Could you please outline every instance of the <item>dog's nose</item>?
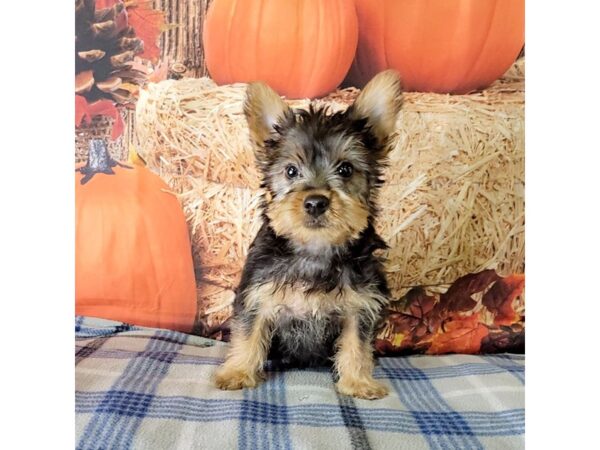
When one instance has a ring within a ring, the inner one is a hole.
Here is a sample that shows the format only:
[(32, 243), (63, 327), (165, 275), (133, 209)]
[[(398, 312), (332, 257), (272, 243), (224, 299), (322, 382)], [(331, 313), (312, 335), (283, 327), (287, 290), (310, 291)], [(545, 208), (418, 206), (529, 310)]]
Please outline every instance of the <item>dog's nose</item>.
[(324, 213), (328, 209), (329, 203), (329, 199), (322, 195), (309, 195), (304, 201), (304, 205), (305, 211), (313, 217), (317, 217)]

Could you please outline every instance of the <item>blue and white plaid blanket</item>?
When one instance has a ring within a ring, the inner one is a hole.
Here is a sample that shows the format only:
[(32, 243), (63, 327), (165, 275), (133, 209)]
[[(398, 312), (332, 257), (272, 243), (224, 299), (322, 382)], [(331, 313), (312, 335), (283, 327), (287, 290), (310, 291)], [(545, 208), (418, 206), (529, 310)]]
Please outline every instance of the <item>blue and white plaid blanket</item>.
[(267, 381), (255, 389), (239, 391), (222, 391), (215, 388), (211, 380), (212, 373), (223, 360), (228, 344), (170, 331), (138, 327), (89, 317), (77, 317), (76, 322), (76, 436), (78, 449), (283, 449), (524, 449), (524, 355), (475, 356), (463, 355), (396, 357), (380, 358), (374, 376), (390, 386), (391, 394), (382, 400), (360, 400), (336, 394), (329, 369), (282, 370), (274, 366), (267, 367)]

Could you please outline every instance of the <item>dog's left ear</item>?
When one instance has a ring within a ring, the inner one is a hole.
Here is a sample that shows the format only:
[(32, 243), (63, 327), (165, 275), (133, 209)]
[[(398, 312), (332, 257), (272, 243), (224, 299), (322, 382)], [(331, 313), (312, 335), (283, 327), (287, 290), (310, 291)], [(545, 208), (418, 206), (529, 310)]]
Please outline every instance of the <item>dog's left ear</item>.
[(355, 120), (365, 120), (377, 140), (379, 145), (384, 145), (389, 137), (395, 130), (396, 119), (402, 103), (402, 93), (400, 77), (396, 71), (392, 70), (386, 70), (373, 77), (361, 92), (352, 106), (349, 111), (350, 117)]

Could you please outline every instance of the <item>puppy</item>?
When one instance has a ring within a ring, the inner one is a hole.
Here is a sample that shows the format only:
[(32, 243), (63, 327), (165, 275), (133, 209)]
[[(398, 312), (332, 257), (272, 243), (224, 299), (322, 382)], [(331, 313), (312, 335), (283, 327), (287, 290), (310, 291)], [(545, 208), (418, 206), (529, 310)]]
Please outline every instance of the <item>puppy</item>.
[(262, 226), (250, 248), (234, 303), (230, 351), (215, 377), (217, 387), (231, 390), (256, 386), (263, 377), (263, 365), (268, 357), (275, 357), (292, 366), (315, 366), (333, 361), (337, 389), (340, 393), (366, 399), (376, 399), (387, 395), (387, 388), (373, 378), (374, 359), (372, 343), (376, 326), (384, 307), (388, 304), (389, 292), (381, 261), (372, 253), (387, 246), (373, 229), (377, 211), (376, 200), (400, 105), (401, 91), (399, 76), (394, 71), (385, 71), (373, 78), (346, 111), (329, 114), (326, 109), (311, 106), (308, 111), (290, 109), (274, 91), (261, 82), (248, 85), (244, 111), (256, 151), (255, 156), (263, 176)]

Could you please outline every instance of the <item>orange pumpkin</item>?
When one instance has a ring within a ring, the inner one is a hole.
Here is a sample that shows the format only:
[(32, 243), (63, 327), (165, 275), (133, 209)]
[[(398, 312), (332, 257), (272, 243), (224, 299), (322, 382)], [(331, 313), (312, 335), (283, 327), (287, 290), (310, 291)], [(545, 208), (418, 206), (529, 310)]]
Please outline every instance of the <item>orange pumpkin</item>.
[(290, 98), (319, 97), (335, 90), (345, 77), (354, 57), (358, 38), (357, 18), (353, 0), (236, 0), (213, 0), (204, 21), (203, 40), (206, 64), (211, 77), (220, 85), (238, 82), (265, 81), (280, 94)]
[(187, 332), (191, 331), (196, 313), (196, 286), (189, 237), (185, 219), (177, 198), (167, 191), (168, 187), (159, 177), (140, 165), (126, 166), (111, 160), (102, 141), (92, 140), (90, 144), (90, 155), (87, 165), (78, 169), (75, 182), (76, 212), (76, 314), (111, 319), (144, 326), (164, 328)]
[(356, 56), (345, 84), (361, 87), (374, 75), (383, 69), (394, 68), (401, 74), (405, 90), (459, 94), (486, 87), (503, 74), (515, 60), (524, 43), (524, 0), (355, 0), (359, 22), (359, 41)]

